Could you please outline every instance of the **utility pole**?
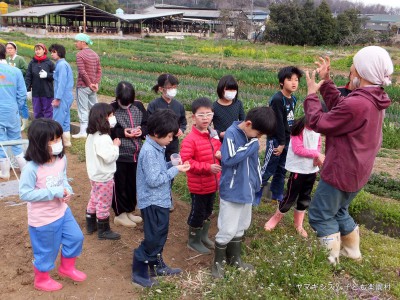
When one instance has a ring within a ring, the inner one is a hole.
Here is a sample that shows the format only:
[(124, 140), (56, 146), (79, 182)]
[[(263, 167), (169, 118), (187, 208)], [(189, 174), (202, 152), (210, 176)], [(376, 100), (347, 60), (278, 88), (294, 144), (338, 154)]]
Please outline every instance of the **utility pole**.
[(21, 4), (21, 0), (19, 0), (19, 10), (21, 10), (22, 9)]

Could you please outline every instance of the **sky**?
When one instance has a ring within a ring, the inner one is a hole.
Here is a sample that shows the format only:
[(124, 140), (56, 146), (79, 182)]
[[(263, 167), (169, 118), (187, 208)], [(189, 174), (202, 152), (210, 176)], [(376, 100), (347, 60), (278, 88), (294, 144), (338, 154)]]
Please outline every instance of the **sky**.
[(377, 4), (381, 4), (381, 5), (393, 7), (400, 8), (400, 0), (350, 0), (353, 2), (360, 2), (366, 5)]

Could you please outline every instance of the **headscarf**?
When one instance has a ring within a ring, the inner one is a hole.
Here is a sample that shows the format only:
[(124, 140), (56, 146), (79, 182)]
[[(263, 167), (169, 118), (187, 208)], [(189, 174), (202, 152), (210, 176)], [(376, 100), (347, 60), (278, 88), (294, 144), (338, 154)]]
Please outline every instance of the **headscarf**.
[(76, 35), (75, 38), (76, 41), (82, 41), (89, 45), (93, 45), (93, 43), (89, 36), (88, 35), (83, 33), (80, 33)]
[(391, 84), (390, 76), (394, 70), (393, 64), (388, 52), (381, 47), (377, 46), (369, 46), (363, 48), (357, 52), (353, 59), (353, 63), (356, 70), (361, 77), (370, 82), (374, 84), (382, 86)]
[(12, 45), (15, 49), (17, 52), (17, 45), (13, 42), (10, 41), (5, 44), (7, 45), (9, 44)]
[(46, 47), (43, 43), (39, 43), (34, 46), (36, 49), (37, 46), (41, 47), (44, 51), (44, 55), (47, 55), (48, 51)]

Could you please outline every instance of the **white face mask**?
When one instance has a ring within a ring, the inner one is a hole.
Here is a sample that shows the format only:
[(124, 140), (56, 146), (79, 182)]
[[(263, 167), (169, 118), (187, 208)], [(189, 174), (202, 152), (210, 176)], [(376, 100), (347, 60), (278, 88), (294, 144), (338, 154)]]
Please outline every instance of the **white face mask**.
[(112, 116), (108, 118), (108, 121), (110, 125), (110, 128), (114, 128), (117, 123), (116, 117), (114, 116)]
[(52, 151), (52, 155), (57, 155), (61, 153), (63, 149), (62, 141), (60, 141), (56, 143), (51, 145)]
[(177, 93), (177, 89), (167, 89), (166, 95), (171, 99), (175, 97)]
[(224, 94), (224, 98), (227, 100), (231, 101), (236, 97), (237, 93), (237, 91), (225, 91)]
[(352, 85), (353, 83), (354, 88), (359, 88), (360, 86), (360, 79), (358, 77), (354, 77), (352, 80)]

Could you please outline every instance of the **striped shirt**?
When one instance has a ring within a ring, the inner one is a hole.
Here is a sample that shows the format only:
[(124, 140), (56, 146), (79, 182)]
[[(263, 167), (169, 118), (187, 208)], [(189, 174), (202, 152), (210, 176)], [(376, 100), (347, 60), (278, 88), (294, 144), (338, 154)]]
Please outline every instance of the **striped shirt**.
[(92, 84), (96, 84), (100, 83), (102, 72), (100, 64), (100, 58), (91, 48), (85, 48), (77, 53), (76, 57), (78, 72), (77, 87), (88, 87)]

